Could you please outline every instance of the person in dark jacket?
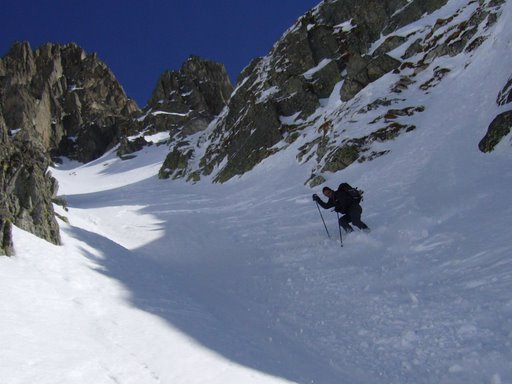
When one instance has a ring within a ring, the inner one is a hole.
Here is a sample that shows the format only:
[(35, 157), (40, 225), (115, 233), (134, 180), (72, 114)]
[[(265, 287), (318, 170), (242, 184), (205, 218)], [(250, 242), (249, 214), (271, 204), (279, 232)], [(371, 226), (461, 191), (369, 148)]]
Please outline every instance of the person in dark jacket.
[(346, 192), (340, 189), (335, 191), (328, 187), (324, 187), (322, 191), (324, 195), (329, 199), (326, 203), (316, 194), (313, 195), (313, 200), (319, 204), (323, 209), (335, 208), (335, 211), (340, 213), (343, 215), (339, 220), (339, 225), (348, 233), (353, 232), (353, 227), (349, 224), (351, 223), (360, 229), (369, 232), (369, 228), (365, 223), (361, 221), (362, 207)]

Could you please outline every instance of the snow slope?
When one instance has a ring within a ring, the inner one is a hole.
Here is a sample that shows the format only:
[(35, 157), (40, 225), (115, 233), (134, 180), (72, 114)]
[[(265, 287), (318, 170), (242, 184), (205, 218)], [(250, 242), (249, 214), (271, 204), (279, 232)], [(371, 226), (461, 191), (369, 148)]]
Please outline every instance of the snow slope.
[(392, 141), (390, 153), (373, 161), (352, 166), (330, 177), (327, 184), (333, 186), (344, 180), (365, 190), (363, 219), (373, 229), (370, 234), (357, 232), (344, 237), (344, 248), (340, 247), (334, 213), (323, 211), (332, 239), (328, 239), (311, 195), (314, 191), (302, 184), (309, 174), (308, 167), (298, 165), (294, 150), (282, 151), (265, 161), (250, 173), (223, 185), (159, 180), (155, 177), (168, 149), (155, 146), (144, 149), (135, 160), (121, 161), (111, 153), (87, 165), (68, 163), (52, 170), (69, 204), (69, 211), (57, 208), (70, 224), (60, 221), (64, 245), (58, 248), (15, 228), (16, 258), (0, 258), (0, 343), (0, 383), (285, 383), (512, 383), (512, 245), (510, 241), (512, 169), (511, 139), (509, 135), (492, 154), (483, 154), (476, 148), (492, 118), (500, 111), (494, 97), (510, 77), (510, 66), (495, 63), (512, 63), (512, 32), (507, 24), (512, 17), (512, 4), (508, 3), (492, 35), (473, 57), (446, 58), (443, 66), (453, 69), (441, 83), (418, 101), (428, 111), (412, 117), (417, 129)]

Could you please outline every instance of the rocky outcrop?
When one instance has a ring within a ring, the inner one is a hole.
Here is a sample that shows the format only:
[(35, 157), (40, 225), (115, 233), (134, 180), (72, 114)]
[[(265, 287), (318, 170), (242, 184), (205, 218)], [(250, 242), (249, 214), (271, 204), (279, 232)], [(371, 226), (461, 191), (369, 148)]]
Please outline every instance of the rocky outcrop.
[(132, 118), (138, 111), (137, 105), (127, 97), (113, 74), (95, 54), (88, 54), (75, 44), (62, 45), (46, 44), (33, 51), (28, 43), (22, 42), (14, 45), (6, 56), (0, 60), (0, 102), (7, 127), (12, 130), (19, 130), (18, 136), (20, 140), (35, 141), (41, 144), (46, 151), (50, 151), (57, 156), (66, 156), (84, 162), (97, 158), (118, 142), (120, 137), (127, 132), (136, 130), (137, 125)]
[[(339, 84), (339, 99), (349, 101), (368, 85), (391, 71), (398, 69), (402, 62), (388, 55), (389, 51), (405, 42), (406, 37), (401, 36), (389, 40), (380, 48), (370, 52), (371, 47), (382, 35), (413, 21), (445, 4), (446, 0), (415, 1), (399, 0), (376, 1), (345, 0), (341, 1), (326, 1), (299, 19), (274, 46), (267, 56), (253, 60), (239, 77), (237, 86), (224, 113), (219, 118), (203, 140), (208, 145), (193, 174), (213, 175), (214, 181), (222, 182), (248, 171), (264, 159), (276, 152), (278, 143), (283, 142), (290, 144), (297, 138), (301, 130), (317, 123), (310, 120)], [(324, 155), (330, 151), (326, 142)]]
[[(495, 117), (489, 126), (486, 134), (478, 145), (480, 150), (485, 153), (492, 152), (494, 149), (502, 140), (506, 136), (512, 131), (512, 110), (501, 113)], [(512, 77), (498, 94), (497, 103), (500, 107), (512, 103)]]
[(179, 71), (167, 71), (160, 78), (149, 102), (145, 109), (141, 120), (145, 134), (151, 134), (157, 132), (169, 132), (169, 140), (172, 144), (172, 148), (159, 173), (160, 178), (181, 177), (187, 173), (188, 162), (194, 151), (189, 146), (188, 137), (192, 135), (205, 130), (213, 119), (220, 114), (229, 101), (233, 88), (224, 65), (197, 57), (192, 55), (183, 65)]
[(480, 142), (478, 146), (481, 151), (485, 153), (492, 152), (496, 146), (502, 141), (502, 139), (510, 133), (512, 129), (512, 110), (510, 111), (504, 112), (495, 117), (489, 126), (486, 134)]
[(13, 254), (11, 230), (13, 224), (55, 244), (60, 242), (58, 225), (55, 219), (52, 202), (57, 190), (55, 181), (47, 172), (50, 162), (50, 153), (56, 156), (65, 156), (84, 162), (97, 158), (116, 144), (123, 135), (136, 131), (137, 123), (133, 118), (139, 110), (136, 104), (128, 98), (112, 73), (94, 54), (88, 54), (75, 44), (61, 45), (47, 44), (33, 51), (28, 43), (21, 42), (14, 45), (6, 56), (0, 59), (0, 183), (2, 197), (0, 208), (0, 253)]
[[(12, 228), (12, 223), (8, 209), (7, 210), (6, 197), (9, 189), (6, 186), (5, 177), (2, 173), (0, 181), (1, 200), (0, 211), (0, 255), (13, 255)], [(4, 158), (7, 158), (7, 143), (8, 139), (6, 126), (0, 108), (0, 160), (3, 164), (5, 162)], [(5, 155), (1, 154), (5, 153)]]
[(147, 115), (144, 121), (145, 125), (158, 132), (180, 129), (183, 137), (205, 129), (211, 120), (220, 113), (227, 103), (233, 89), (224, 65), (194, 56), (190, 56), (179, 71), (167, 71), (161, 76), (145, 110)]
[[(0, 204), (0, 254), (12, 255), (14, 251), (11, 233), (13, 224), (55, 244), (60, 244), (59, 228), (55, 218), (52, 201), (58, 191), (56, 182), (47, 171), (50, 161), (41, 145), (33, 141), (24, 141), (17, 138), (7, 138), (2, 134), (3, 139), (0, 145), (0, 188), (2, 198)], [(0, 129), (3, 122), (0, 118)]]
[[(445, 9), (431, 24), (423, 23), (421, 27), (399, 29), (444, 6), (447, 0), (417, 1), (325, 1), (301, 18), (274, 46), (268, 55), (253, 61), (240, 76), (238, 84), (226, 111), (219, 119), (204, 142), (209, 143), (196, 171), (206, 175), (213, 174), (213, 181), (222, 182), (246, 172), (267, 157), (287, 148), (300, 138), (303, 143), (298, 149), (297, 160), (314, 164), (310, 180), (312, 184), (324, 179), (323, 174), (341, 170), (353, 163), (371, 160), (390, 152), (380, 144), (419, 128), (411, 121), (414, 115), (425, 111), (424, 105), (407, 105), (407, 95), (422, 92), (429, 94), (452, 70), (435, 64), (438, 57), (452, 57), (463, 53), (470, 57), (486, 39), (489, 30), (499, 17), (501, 1), (477, 4), (469, 1), (458, 9)], [(503, 114), (493, 126), (494, 137), (506, 134), (502, 124), (507, 124), (508, 114)], [(367, 100), (376, 90), (370, 86), (386, 76), (381, 84), (390, 83), (385, 89), (381, 85), (373, 99)], [(339, 105), (335, 108), (325, 106), (334, 102)]]
[(379, 55), (373, 58), (354, 54), (347, 64), (347, 75), (340, 92), (340, 97), (342, 101), (347, 101), (351, 99), (369, 84), (377, 80), (389, 72), (396, 69), (400, 66), (401, 62), (385, 54)]

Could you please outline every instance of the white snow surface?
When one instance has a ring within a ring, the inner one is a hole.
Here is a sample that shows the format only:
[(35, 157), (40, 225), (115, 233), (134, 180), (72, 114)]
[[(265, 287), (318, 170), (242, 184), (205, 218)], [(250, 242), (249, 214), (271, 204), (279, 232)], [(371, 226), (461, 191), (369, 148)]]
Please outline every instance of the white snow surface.
[(245, 175), (220, 186), (206, 179), (194, 185), (179, 181), (159, 180), (155, 177), (167, 153), (167, 146), (151, 146), (138, 153), (135, 159), (122, 161), (112, 152), (87, 165), (69, 162), (52, 170), (70, 209), (55, 208), (70, 222), (60, 221), (63, 246), (55, 246), (14, 227), (15, 257), (0, 257), (0, 384), (215, 383), (446, 383), (512, 383), (512, 244), (510, 240), (512, 173), (511, 135), (490, 154), (483, 154), (476, 148), (494, 115), (503, 110), (496, 105), (496, 96), (510, 77), (510, 66), (495, 63), (512, 63), (512, 32), (508, 25), (512, 15), (512, 4), (508, 3), (494, 32), (470, 61), (452, 64), (452, 73), (417, 104), (426, 105), (426, 112), (413, 116), (417, 129), (392, 141), (390, 153), (370, 162), (356, 164), (329, 177), (330, 187), (346, 181), (365, 190), (363, 219), (372, 229), (372, 233), (355, 232), (344, 237), (344, 248), (340, 247), (335, 214), (322, 209), (331, 237), (327, 236), (311, 194), (321, 192), (302, 185), (311, 170), (298, 164), (293, 150), (279, 152)]

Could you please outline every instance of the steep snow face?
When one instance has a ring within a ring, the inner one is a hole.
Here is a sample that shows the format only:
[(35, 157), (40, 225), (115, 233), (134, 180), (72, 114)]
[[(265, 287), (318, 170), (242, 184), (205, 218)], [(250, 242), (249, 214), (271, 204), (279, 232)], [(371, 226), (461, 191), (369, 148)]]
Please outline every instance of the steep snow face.
[[(348, 76), (340, 81), (333, 91), (330, 98), (323, 101), (317, 111), (304, 121), (297, 121), (302, 133), (295, 141), (299, 144), (298, 159), (311, 167), (311, 181), (329, 179), (329, 173), (339, 171), (354, 162), (364, 162), (388, 154), (394, 145), (392, 141), (415, 130), (430, 131), (430, 123), (435, 112), (428, 110), (439, 96), (433, 90), (445, 81), (452, 79), (468, 68), (484, 52), (477, 47), (493, 34), (496, 15), (500, 14), (500, 8), (486, 3), (459, 1), (449, 1), (446, 6), (414, 23), (383, 36), (368, 49), (368, 62), (361, 72), (369, 72), (378, 51), (387, 52), (388, 56), (400, 61), (399, 67), (369, 84), (348, 101), (342, 102), (339, 97), (347, 83), (355, 79)], [(502, 65), (496, 64), (495, 70), (506, 78), (510, 76)], [(480, 94), (482, 98), (496, 98), (496, 90), (490, 86), (488, 95)], [(482, 112), (490, 114), (486, 117), (492, 121), (495, 115), (495, 108)], [(457, 95), (453, 103), (463, 106), (463, 100)], [(438, 122), (443, 125), (452, 123), (439, 116)], [(499, 63), (506, 62), (508, 54), (503, 59), (499, 53)], [(462, 115), (453, 117), (464, 120), (466, 116)], [(482, 121), (483, 127), (487, 127), (488, 121)], [(497, 82), (504, 81), (502, 76)], [(474, 81), (479, 83), (478, 76)]]
[[(512, 3), (504, 3), (501, 18), (485, 32), (490, 34), (477, 50), (436, 62), (448, 70), (440, 82), (400, 106), (424, 106), (424, 111), (399, 118), (418, 128), (391, 141), (373, 143), (374, 150), (390, 152), (369, 162), (355, 163), (339, 172), (326, 174), (326, 184), (333, 187), (344, 180), (365, 190), (363, 219), (372, 229), (371, 234), (356, 232), (344, 237), (344, 248), (339, 245), (335, 213), (322, 211), (332, 238), (328, 238), (310, 193), (314, 192), (302, 182), (310, 176), (310, 167), (297, 164), (296, 152), (302, 144), (299, 140), (265, 160), (248, 173), (220, 186), (207, 178), (195, 185), (159, 180), (155, 176), (168, 151), (164, 146), (147, 147), (131, 161), (120, 161), (112, 152), (86, 166), (69, 163), (52, 170), (68, 202), (68, 211), (57, 208), (70, 223), (61, 222), (63, 247), (52, 246), (16, 228), (14, 232), (17, 257), (0, 259), (0, 291), (4, 293), (0, 305), (0, 381), (13, 384), (37, 383), (286, 383), (512, 383), (512, 245), (510, 241), (512, 170), (511, 137), (507, 135), (491, 154), (480, 153), (477, 145), (493, 117), (508, 107), (496, 104), (496, 97), (511, 77)], [(386, 77), (360, 93), (355, 103), (374, 100), (374, 92), (394, 82)], [(420, 84), (435, 75), (435, 67), (422, 72)], [(334, 113), (335, 97), (324, 104)]]

